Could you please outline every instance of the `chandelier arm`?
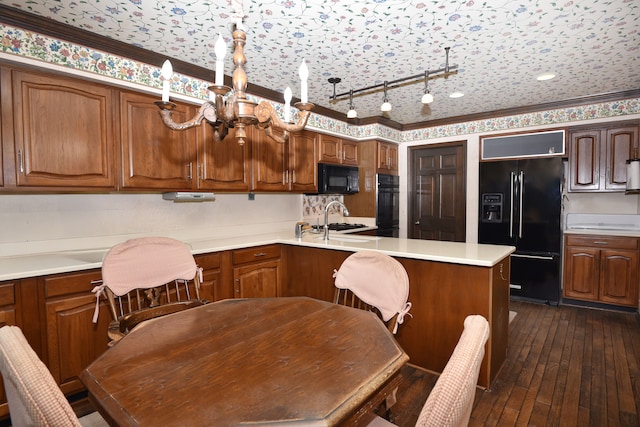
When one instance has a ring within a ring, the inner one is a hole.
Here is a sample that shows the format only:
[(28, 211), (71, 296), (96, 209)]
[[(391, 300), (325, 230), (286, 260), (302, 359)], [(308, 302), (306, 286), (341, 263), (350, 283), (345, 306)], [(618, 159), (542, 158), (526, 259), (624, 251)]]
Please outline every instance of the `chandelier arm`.
[(215, 123), (217, 119), (215, 107), (211, 103), (207, 102), (203, 103), (199, 108), (195, 116), (189, 120), (181, 123), (175, 122), (172, 118), (172, 110), (176, 108), (176, 104), (168, 102), (156, 102), (155, 104), (159, 106), (160, 110), (160, 114), (165, 125), (171, 129), (176, 130), (186, 130), (201, 124), (202, 120), (205, 119), (210, 122)]
[[(290, 132), (296, 132), (301, 130), (305, 127), (313, 107), (313, 103), (296, 103), (295, 107), (299, 109), (299, 118), (297, 123), (286, 123), (280, 119), (272, 105), (267, 101), (262, 101), (255, 107), (255, 114), (262, 127), (273, 126), (279, 129)], [(268, 125), (261, 125), (269, 123)]]
[(281, 144), (287, 142), (289, 138), (289, 132), (285, 130), (282, 136), (273, 133), (272, 127), (270, 123), (263, 128), (266, 135), (270, 138), (276, 142)]

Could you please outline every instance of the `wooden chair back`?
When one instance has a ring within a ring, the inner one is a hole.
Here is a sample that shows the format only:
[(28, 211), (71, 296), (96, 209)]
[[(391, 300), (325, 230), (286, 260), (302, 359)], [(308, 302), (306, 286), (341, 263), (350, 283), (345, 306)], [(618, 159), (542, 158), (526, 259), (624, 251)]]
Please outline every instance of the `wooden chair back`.
[(409, 311), (411, 304), (408, 300), (409, 284), (408, 276), (404, 268), (398, 261), (387, 255), (373, 251), (361, 251), (350, 255), (334, 273), (335, 285), (334, 302), (352, 307), (376, 312), (385, 323), (391, 332), (395, 334), (399, 324), (403, 323), (404, 317)]
[(174, 239), (159, 237), (147, 237), (129, 240), (113, 247), (104, 257), (102, 268), (103, 283), (96, 292), (105, 292), (113, 319), (109, 334), (112, 341), (116, 341), (144, 321), (208, 303), (200, 298), (201, 270), (197, 265), (187, 245)]

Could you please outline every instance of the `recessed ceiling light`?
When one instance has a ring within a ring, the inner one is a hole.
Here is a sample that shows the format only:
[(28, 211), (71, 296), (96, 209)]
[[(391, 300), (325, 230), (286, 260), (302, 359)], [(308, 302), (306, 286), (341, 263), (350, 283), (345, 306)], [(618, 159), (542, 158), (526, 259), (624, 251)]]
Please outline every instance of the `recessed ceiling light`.
[(536, 79), (539, 81), (543, 81), (553, 79), (555, 76), (555, 74), (551, 73), (544, 73), (542, 74), (537, 76)]
[(450, 98), (459, 98), (464, 96), (464, 93), (460, 92), (454, 92), (449, 95)]

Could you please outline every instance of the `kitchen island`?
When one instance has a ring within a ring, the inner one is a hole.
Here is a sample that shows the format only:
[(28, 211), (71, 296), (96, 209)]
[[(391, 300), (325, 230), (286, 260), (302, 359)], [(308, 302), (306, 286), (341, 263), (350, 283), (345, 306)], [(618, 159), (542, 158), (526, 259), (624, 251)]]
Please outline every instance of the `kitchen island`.
[[(479, 386), (490, 387), (506, 357), (508, 329), (510, 256), (514, 247), (366, 236), (331, 233), (329, 241), (324, 241), (321, 235), (308, 232), (301, 238), (295, 238), (292, 231), (214, 238), (207, 238), (205, 234), (180, 239), (188, 243), (196, 257), (205, 257), (211, 254), (222, 254), (217, 278), (212, 280), (225, 283), (235, 281), (233, 273), (224, 273), (225, 269), (238, 270), (225, 265), (225, 255), (253, 247), (279, 247), (277, 296), (306, 296), (331, 301), (333, 296), (333, 273), (352, 252), (363, 250), (380, 251), (399, 260), (407, 271), (410, 281), (409, 301), (413, 304), (411, 314), (400, 327), (396, 338), (410, 357), (410, 363), (435, 372), (442, 371), (462, 331), (464, 318), (470, 314), (481, 314), (489, 320), (491, 331), (479, 379)], [(0, 281), (16, 286), (15, 294), (20, 296), (14, 305), (27, 300), (31, 291), (46, 303), (29, 300), (32, 308), (42, 307), (47, 313), (48, 323), (30, 331), (31, 337), (40, 336), (44, 354), (53, 341), (58, 347), (64, 334), (52, 330), (69, 321), (70, 327), (87, 329), (87, 333), (101, 334), (82, 320), (70, 322), (70, 314), (84, 313), (82, 319), (92, 312), (90, 301), (92, 284), (87, 281), (83, 296), (77, 293), (62, 302), (62, 297), (52, 294), (46, 278), (53, 277), (66, 284), (64, 273), (76, 276), (81, 272), (99, 277), (102, 257), (109, 247), (116, 243), (112, 237), (83, 242), (83, 247), (72, 248), (61, 244), (62, 250), (0, 257)], [(27, 324), (28, 313), (16, 306), (16, 324)], [(72, 378), (75, 370), (83, 367), (83, 361), (64, 374), (64, 379)], [(72, 307), (67, 300), (72, 299), (83, 304), (81, 309)], [(220, 296), (225, 299), (238, 295), (231, 292)], [(105, 310), (101, 315), (100, 323), (109, 313)], [(60, 353), (48, 349), (52, 357)], [(101, 345), (102, 341), (97, 337), (95, 343)], [(59, 363), (65, 363), (62, 356)]]

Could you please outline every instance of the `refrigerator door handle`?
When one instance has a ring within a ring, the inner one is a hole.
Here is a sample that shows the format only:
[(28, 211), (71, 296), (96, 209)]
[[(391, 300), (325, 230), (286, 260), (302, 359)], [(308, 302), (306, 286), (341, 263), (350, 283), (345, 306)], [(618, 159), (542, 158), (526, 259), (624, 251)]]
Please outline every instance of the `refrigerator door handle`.
[(524, 192), (524, 171), (520, 170), (519, 185), (520, 189), (519, 194), (519, 233), (518, 237), (522, 239), (523, 229), (523, 218)]
[(515, 172), (511, 171), (510, 174), (510, 206), (509, 229), (509, 237), (513, 239), (514, 207), (514, 196), (515, 176)]

